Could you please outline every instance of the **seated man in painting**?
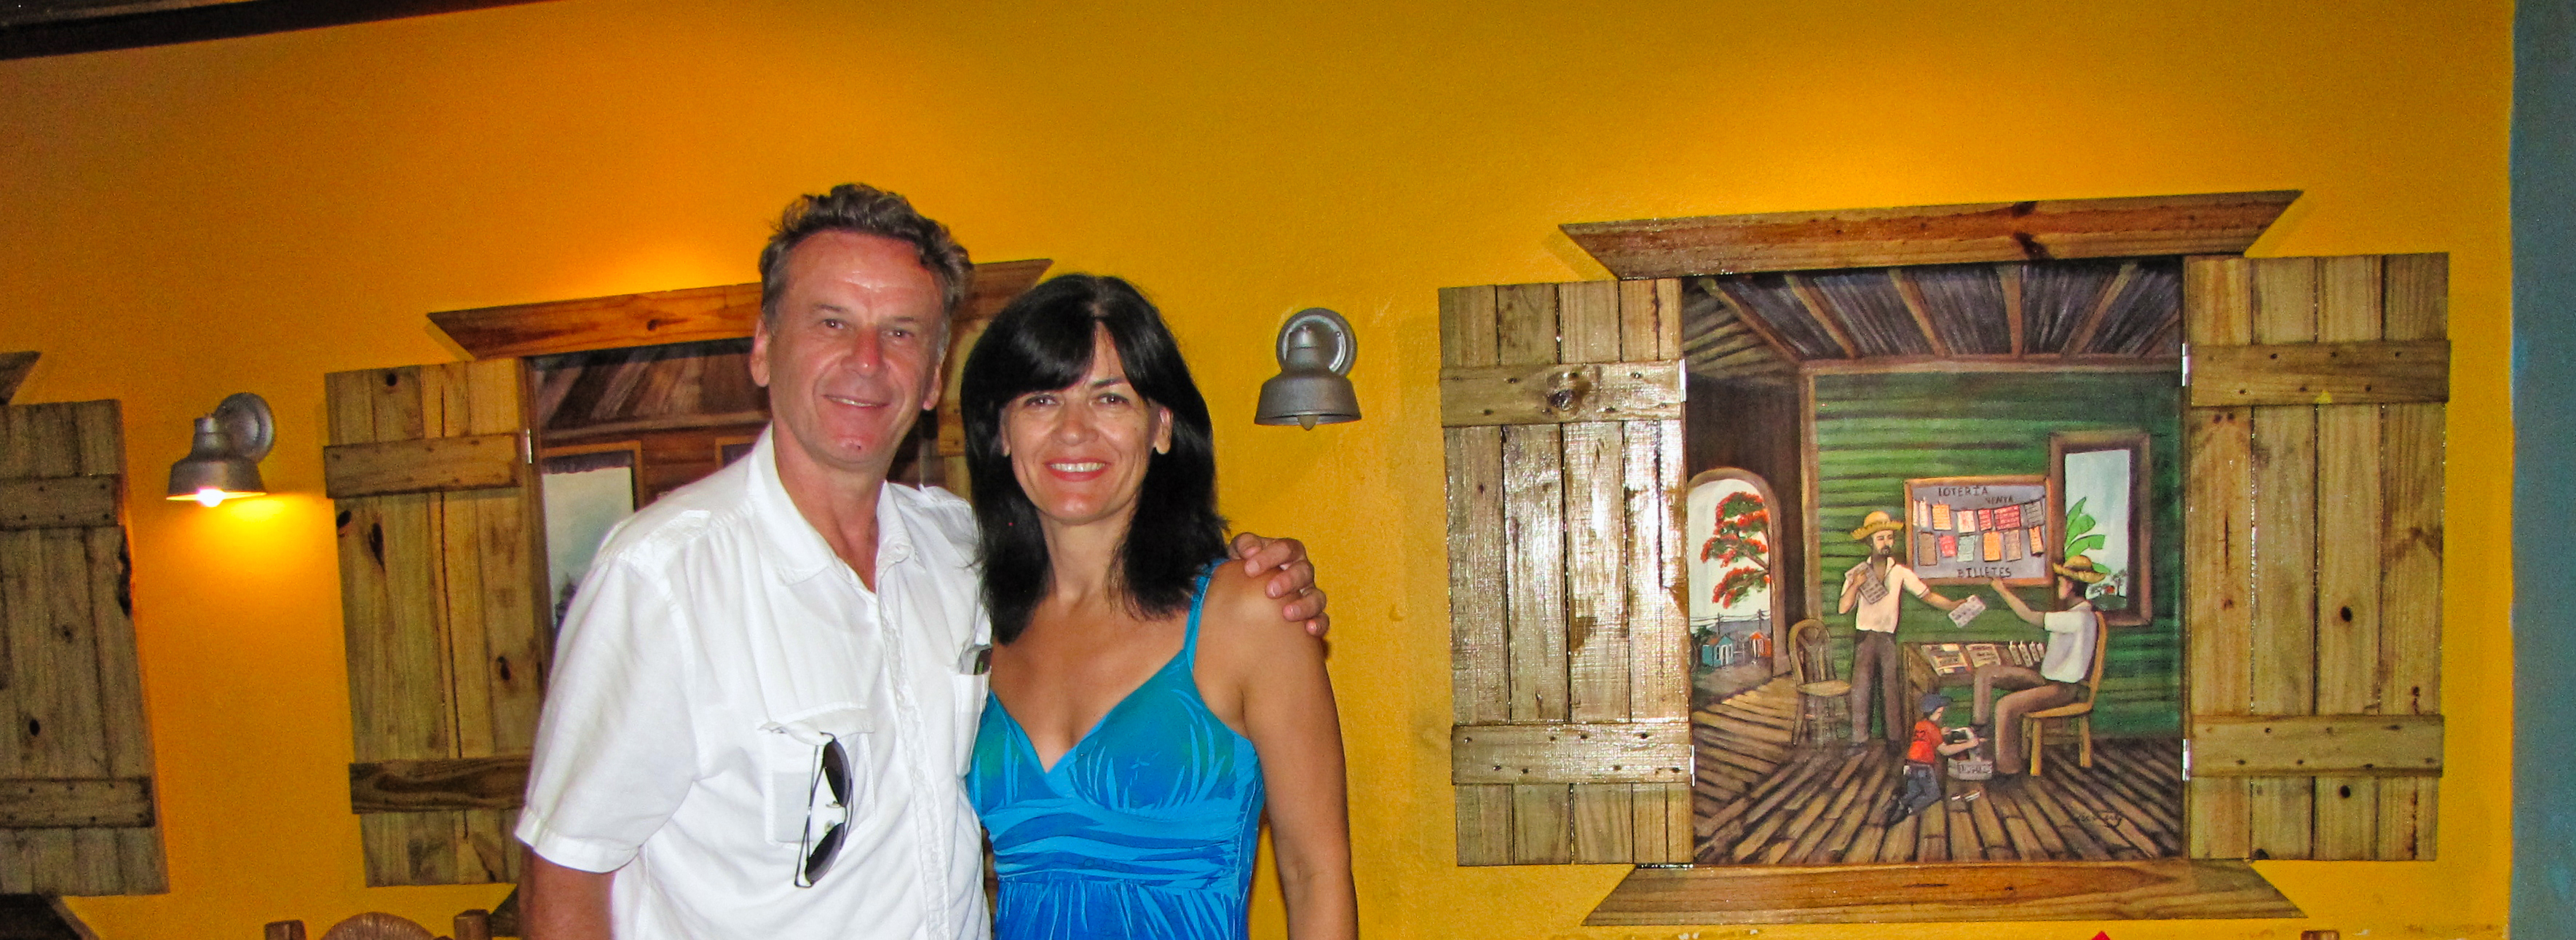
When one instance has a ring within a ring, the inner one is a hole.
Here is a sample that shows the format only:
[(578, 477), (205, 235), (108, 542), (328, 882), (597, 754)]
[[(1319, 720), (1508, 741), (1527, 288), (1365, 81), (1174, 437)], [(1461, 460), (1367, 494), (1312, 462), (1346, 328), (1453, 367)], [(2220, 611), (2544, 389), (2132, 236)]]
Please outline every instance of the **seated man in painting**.
[(1851, 741), (1854, 749), (1864, 746), (1870, 735), (1873, 693), (1885, 714), (1883, 725), (1891, 743), (1909, 726), (1904, 703), (1908, 681), (1895, 637), (1899, 619), (1899, 597), (1907, 593), (1944, 612), (1960, 604), (1934, 591), (1907, 566), (1893, 559), (1898, 534), (1906, 527), (1885, 511), (1872, 511), (1850, 537), (1869, 544), (1869, 558), (1847, 570), (1842, 587), (1838, 613), (1851, 613), (1858, 608), (1850, 684)]
[[(2095, 656), (2094, 644), (2100, 641), (2101, 618), (2080, 587), (2105, 579), (2086, 555), (2076, 554), (2054, 568), (2057, 602), (2066, 609), (2044, 613), (2035, 612), (1999, 578), (1990, 584), (2021, 620), (2047, 632), (2047, 647), (2038, 669), (2002, 663), (1979, 666), (1974, 673), (1973, 723), (1979, 728), (1991, 726), (1998, 773), (2019, 774), (2027, 763), (2020, 738), (2021, 718), (2028, 713), (2074, 703), (2082, 697)], [(1996, 702), (1990, 698), (1994, 688), (2014, 690)]]

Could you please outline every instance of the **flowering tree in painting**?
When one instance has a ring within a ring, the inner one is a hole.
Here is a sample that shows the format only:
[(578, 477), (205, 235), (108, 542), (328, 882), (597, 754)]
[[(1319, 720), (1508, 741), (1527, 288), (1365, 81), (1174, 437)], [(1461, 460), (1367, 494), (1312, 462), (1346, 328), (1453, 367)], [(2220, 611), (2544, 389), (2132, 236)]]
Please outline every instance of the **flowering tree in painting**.
[(1728, 566), (1714, 587), (1711, 600), (1721, 607), (1733, 605), (1755, 590), (1767, 588), (1770, 583), (1769, 549), (1767, 543), (1768, 511), (1761, 499), (1751, 492), (1735, 492), (1726, 496), (1716, 509), (1713, 535), (1702, 544), (1700, 559)]

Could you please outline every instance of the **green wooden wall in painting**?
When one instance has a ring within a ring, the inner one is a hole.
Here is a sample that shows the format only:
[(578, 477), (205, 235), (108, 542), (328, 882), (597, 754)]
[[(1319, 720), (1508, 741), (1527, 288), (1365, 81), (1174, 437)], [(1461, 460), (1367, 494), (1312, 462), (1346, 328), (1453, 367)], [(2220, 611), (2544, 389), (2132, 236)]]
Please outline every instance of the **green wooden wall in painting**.
[[(2111, 628), (2096, 735), (2180, 735), (2180, 527), (2179, 468), (2180, 390), (2176, 373), (1824, 373), (1814, 377), (1821, 609), (1837, 640), (1837, 663), (1848, 663), (1852, 616), (1833, 614), (1844, 572), (1867, 554), (1864, 546), (1847, 537), (1873, 509), (1902, 515), (1903, 483), (1907, 478), (2048, 473), (2050, 434), (2059, 431), (2134, 428), (2150, 434), (2150, 570), (2155, 618), (2151, 624)], [(1954, 627), (1944, 613), (1912, 600), (1904, 601), (1898, 637), (1902, 642), (2037, 639), (2043, 635), (2022, 623), (1982, 585), (1941, 585), (1934, 588), (1954, 600), (1978, 592), (1992, 609), (1965, 628)], [(2036, 610), (2051, 609), (2046, 589), (2029, 588), (2022, 593)], [(2058, 520), (2051, 519), (2052, 540), (2061, 539)]]

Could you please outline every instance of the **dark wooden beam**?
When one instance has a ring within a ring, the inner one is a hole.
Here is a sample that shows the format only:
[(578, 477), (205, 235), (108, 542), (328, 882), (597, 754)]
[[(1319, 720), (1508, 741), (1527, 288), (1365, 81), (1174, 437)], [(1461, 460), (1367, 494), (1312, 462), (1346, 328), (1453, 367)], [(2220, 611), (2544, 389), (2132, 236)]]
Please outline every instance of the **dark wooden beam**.
[(513, 809), (521, 807), (529, 770), (528, 755), (430, 760), (397, 760), (349, 764), (352, 813), (374, 813), (474, 809)]
[(126, 3), (73, 0), (20, 0), (0, 5), (0, 60), (62, 55), (249, 36), (521, 4), (535, 0), (130, 0)]
[(1726, 307), (1738, 321), (1764, 340), (1784, 362), (1797, 363), (1802, 358), (1794, 347), (1785, 342), (1773, 326), (1724, 289), (1723, 285), (1712, 278), (1703, 278), (1698, 283)]
[(1933, 323), (1930, 314), (1929, 305), (1920, 288), (1912, 279), (1904, 268), (1890, 268), (1888, 274), (1906, 308), (1936, 356), (1950, 356), (1952, 351)]
[(1860, 353), (1847, 331), (1834, 314), (1831, 306), (1809, 280), (1797, 274), (1788, 274), (1785, 279), (1793, 294), (1809, 314), (1838, 346), (1846, 358), (1858, 358)]
[(7, 405), (14, 396), (17, 389), (31, 371), (41, 354), (33, 351), (0, 352), (0, 405)]
[(0, 894), (0, 940), (99, 940), (90, 928), (71, 912), (58, 896), (34, 894)]
[(1566, 224), (1560, 228), (1620, 279), (1639, 279), (1706, 274), (2048, 259), (2242, 253), (2299, 196), (2296, 190), (2096, 199), (2078, 199), (1777, 213)]
[(2060, 353), (2064, 356), (2074, 356), (2087, 352), (2109, 310), (2138, 274), (2139, 266), (2134, 260), (2121, 265), (2114, 277), (2105, 287)]
[(2007, 327), (2009, 334), (2009, 353), (2017, 357), (2025, 352), (2025, 320), (2023, 286), (2020, 265), (2008, 263), (1997, 265), (2003, 293)]

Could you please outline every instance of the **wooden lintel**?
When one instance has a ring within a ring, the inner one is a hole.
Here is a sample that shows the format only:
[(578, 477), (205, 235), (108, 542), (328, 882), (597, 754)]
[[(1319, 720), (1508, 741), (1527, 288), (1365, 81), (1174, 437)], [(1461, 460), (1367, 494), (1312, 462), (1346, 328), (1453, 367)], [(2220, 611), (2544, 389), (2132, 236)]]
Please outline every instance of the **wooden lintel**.
[(1801, 371), (1812, 374), (1860, 374), (1906, 372), (2071, 372), (2178, 373), (2182, 365), (2179, 357), (2145, 357), (2114, 355), (2090, 355), (2061, 358), (2053, 356), (1968, 355), (1944, 357), (1880, 357), (1843, 361), (1819, 360), (1800, 364)]
[(1841, 350), (1845, 358), (1856, 358), (1861, 354), (1833, 311), (1832, 306), (1807, 279), (1796, 274), (1786, 275), (1786, 281), (1792, 292), (1805, 309)]
[(2193, 345), (2189, 405), (2197, 407), (2447, 402), (2449, 343), (2445, 340), (2424, 340), (2231, 346)]
[(1920, 287), (1904, 268), (1890, 268), (1887, 273), (1905, 307), (1935, 355), (1945, 357), (1952, 354), (1952, 350), (1936, 328), (1930, 316), (1930, 306)]
[(2113, 279), (2109, 282), (2059, 353), (2064, 356), (2075, 356), (2089, 351), (2089, 347), (2111, 307), (2137, 276), (2140, 265), (2133, 260), (2122, 264)]
[(324, 450), (326, 494), (334, 499), (422, 492), (447, 492), (517, 486), (521, 452), (521, 435), (513, 433), (493, 434), (326, 446)]
[(1683, 721), (1652, 722), (1461, 725), (1452, 728), (1453, 784), (1689, 783), (1692, 763), (1689, 724)]
[(530, 758), (524, 754), (478, 758), (363, 762), (349, 764), (351, 809), (354, 814), (485, 809), (515, 809), (521, 806), (529, 772)]
[(31, 371), (41, 354), (33, 351), (0, 352), (0, 405), (8, 404), (19, 386)]
[[(761, 284), (749, 283), (430, 313), (429, 320), (476, 359), (542, 355), (641, 346), (750, 337), (760, 311)], [(1029, 288), (1052, 263), (1046, 258), (975, 264), (974, 284), (955, 317), (962, 321), (990, 316), (1003, 303)]]
[(0, 830), (58, 828), (134, 828), (154, 826), (153, 785), (149, 777), (124, 778), (0, 778)]
[(1586, 919), (1586, 926), (1724, 924), (2296, 918), (2305, 914), (2245, 862), (2171, 859), (2154, 861), (1895, 864), (1812, 866), (1715, 866), (1635, 869)]
[(49, 478), (0, 480), (0, 530), (117, 526), (122, 476), (97, 475)]
[(1622, 280), (1706, 274), (2049, 259), (2242, 253), (2299, 196), (2295, 190), (2097, 199), (2079, 199), (1757, 214), (1565, 224), (1559, 228)]
[(1488, 425), (1679, 419), (1683, 411), (1682, 367), (1678, 361), (1456, 367), (1443, 370), (1441, 381), (1444, 427)]
[(2386, 715), (2358, 714), (2297, 716), (2197, 716), (2192, 720), (2190, 736), (2191, 772), (2194, 777), (2363, 776), (2441, 776), (2443, 764), (2444, 723), (2441, 715)]

